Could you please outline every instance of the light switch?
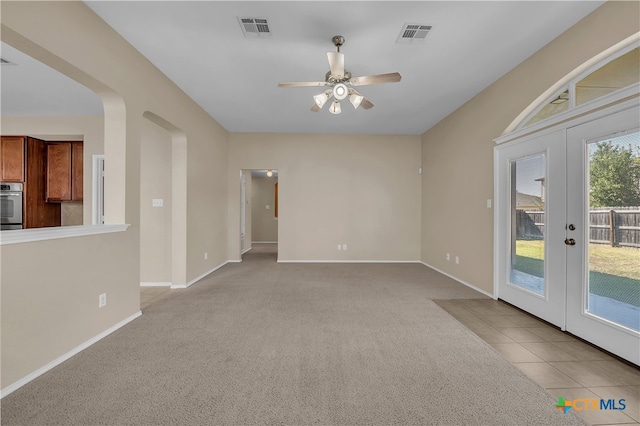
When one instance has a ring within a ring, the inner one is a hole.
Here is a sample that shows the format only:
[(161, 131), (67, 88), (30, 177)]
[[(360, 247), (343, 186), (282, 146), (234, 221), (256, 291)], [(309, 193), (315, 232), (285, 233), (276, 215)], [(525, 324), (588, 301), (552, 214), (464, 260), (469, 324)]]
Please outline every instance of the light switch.
[(272, 207), (270, 205), (266, 205), (265, 208), (267, 210), (268, 210)]
[(155, 207), (163, 207), (163, 199), (152, 199), (152, 206)]

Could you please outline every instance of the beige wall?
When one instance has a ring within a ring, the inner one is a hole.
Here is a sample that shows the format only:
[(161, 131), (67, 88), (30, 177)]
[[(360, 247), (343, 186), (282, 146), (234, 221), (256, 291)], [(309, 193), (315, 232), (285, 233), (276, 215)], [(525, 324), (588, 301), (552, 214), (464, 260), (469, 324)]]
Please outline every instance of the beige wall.
[[(128, 260), (137, 258), (136, 236), (129, 232), (116, 233), (1, 246), (1, 337), (1, 377), (3, 389), (49, 363), (102, 332), (139, 311), (140, 304), (138, 284), (131, 281), (132, 270), (137, 272), (136, 263)], [(98, 296), (107, 293), (107, 306), (98, 310)]]
[[(63, 209), (69, 211), (63, 216), (74, 221), (62, 224), (92, 224), (92, 161), (93, 155), (104, 155), (104, 120), (102, 116), (1, 116), (0, 121), (2, 135), (24, 135), (46, 140), (83, 140), (84, 179), (82, 208), (76, 202), (72, 207), (63, 202)], [(77, 216), (77, 209), (82, 209), (79, 220)]]
[[(543, 92), (582, 63), (625, 38), (639, 31), (640, 2), (608, 2), (588, 16), (422, 135), (422, 158), (424, 170), (422, 192), (422, 261), (488, 292), (493, 293), (493, 209), (487, 209), (486, 200), (493, 199), (493, 139), (501, 135), (514, 118)], [(460, 256), (460, 265), (455, 264), (453, 256)], [(451, 254), (451, 261), (444, 260), (447, 252)]]
[[(146, 120), (142, 115), (149, 110), (173, 126), (173, 136), (181, 132), (185, 159), (180, 171), (185, 178), (183, 210), (184, 242), (178, 242), (185, 265), (183, 281), (193, 280), (227, 260), (227, 183), (228, 133), (178, 88), (81, 2), (19, 2), (3, 1), (1, 5), (3, 41), (73, 78), (96, 92), (104, 103), (104, 140), (107, 223), (125, 222), (131, 225), (126, 232), (2, 246), (1, 292), (2, 296), (2, 389), (95, 336), (137, 313), (139, 308), (140, 250), (140, 140)], [(108, 306), (98, 310), (97, 296), (107, 292)], [(203, 251), (208, 251), (208, 260), (203, 259)]]
[[(275, 183), (279, 180), (275, 177), (254, 177), (252, 180), (252, 194), (251, 198), (252, 204), (251, 208), (252, 238), (252, 242), (274, 242), (278, 241), (278, 221), (275, 217)], [(270, 206), (268, 210), (266, 206)]]
[[(172, 281), (171, 258), (172, 217), (172, 171), (171, 167), (172, 143), (171, 137), (168, 131), (147, 120), (143, 125), (141, 134), (140, 161), (140, 281), (147, 283), (168, 283)], [(163, 207), (152, 207), (152, 199), (163, 199)]]
[[(420, 257), (420, 194), (421, 180), (418, 172), (421, 148), (419, 136), (395, 136), (296, 134), (231, 134), (229, 162), (229, 257), (237, 260), (239, 255), (239, 186), (238, 171), (242, 169), (279, 169), (279, 217), (278, 224), (279, 260), (290, 261), (316, 260), (359, 261), (418, 261)], [(348, 251), (337, 251), (337, 244), (347, 244)]]

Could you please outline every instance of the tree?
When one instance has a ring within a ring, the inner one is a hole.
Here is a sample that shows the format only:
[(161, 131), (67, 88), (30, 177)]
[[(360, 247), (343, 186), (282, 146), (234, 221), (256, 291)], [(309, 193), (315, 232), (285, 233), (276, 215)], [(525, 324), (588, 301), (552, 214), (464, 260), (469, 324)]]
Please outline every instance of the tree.
[(635, 156), (631, 147), (625, 148), (608, 142), (597, 143), (597, 148), (591, 157), (590, 171), (591, 207), (613, 207), (640, 206), (640, 158)]

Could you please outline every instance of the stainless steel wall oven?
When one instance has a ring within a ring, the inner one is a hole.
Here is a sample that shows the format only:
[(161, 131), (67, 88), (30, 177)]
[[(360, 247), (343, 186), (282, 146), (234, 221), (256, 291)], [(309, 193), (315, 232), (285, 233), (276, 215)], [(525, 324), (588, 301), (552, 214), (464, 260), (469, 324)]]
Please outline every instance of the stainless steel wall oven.
[(0, 183), (0, 230), (6, 230), (23, 229), (23, 183)]

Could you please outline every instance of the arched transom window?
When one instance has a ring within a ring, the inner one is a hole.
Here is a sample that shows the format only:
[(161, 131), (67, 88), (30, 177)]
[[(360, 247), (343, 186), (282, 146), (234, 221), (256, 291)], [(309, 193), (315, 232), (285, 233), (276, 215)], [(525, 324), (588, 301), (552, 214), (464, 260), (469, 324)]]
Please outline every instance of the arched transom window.
[(619, 51), (572, 79), (558, 90), (549, 98), (534, 110), (518, 125), (517, 129), (521, 129), (577, 107), (602, 98), (615, 92), (621, 91), (640, 82), (640, 47), (635, 43)]

